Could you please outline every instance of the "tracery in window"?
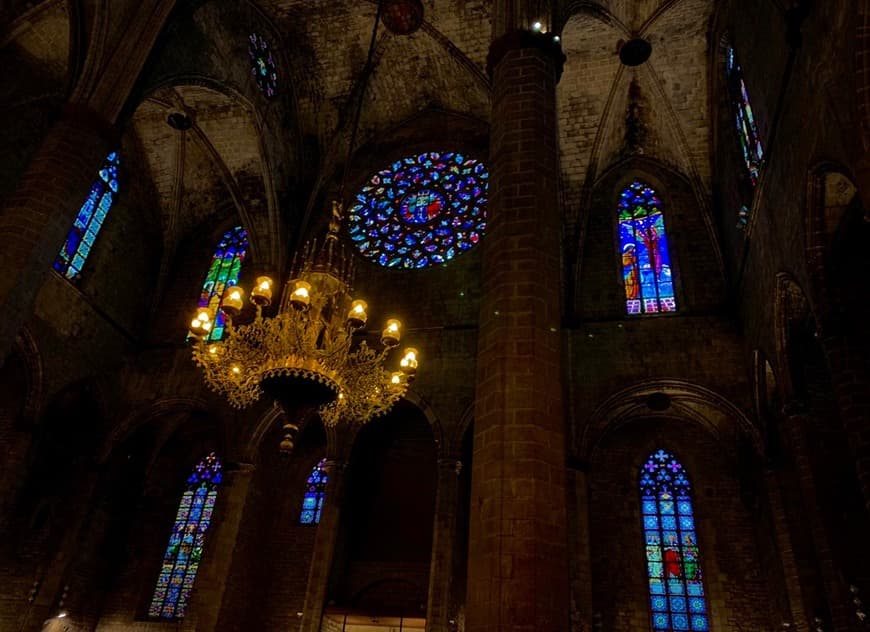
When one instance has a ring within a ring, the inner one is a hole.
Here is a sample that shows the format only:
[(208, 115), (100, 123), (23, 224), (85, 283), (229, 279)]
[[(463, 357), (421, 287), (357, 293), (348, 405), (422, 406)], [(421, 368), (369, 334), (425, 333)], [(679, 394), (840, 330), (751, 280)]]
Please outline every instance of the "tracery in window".
[(618, 207), (618, 227), (627, 313), (631, 315), (676, 311), (676, 304), (670, 255), (662, 210), (662, 203), (653, 188), (637, 179), (621, 192)]
[(421, 268), (445, 263), (480, 242), (486, 227), (486, 213), (488, 173), (483, 163), (457, 152), (428, 152), (398, 160), (372, 176), (359, 193), (349, 215), (349, 234), (359, 252), (383, 266), (397, 268)]
[(323, 505), (326, 493), (326, 487), (328, 480), (328, 475), (325, 468), (326, 460), (325, 458), (319, 461), (312, 470), (307, 480), (307, 486), (303, 501), (300, 519), (300, 524), (319, 524)]
[(734, 110), (735, 123), (737, 130), (743, 157), (751, 183), (754, 187), (757, 182), (764, 156), (763, 147), (751, 105), (747, 88), (744, 80), (742, 68), (738, 62), (733, 47), (729, 46), (726, 51), (726, 65), (730, 100)]
[(109, 211), (119, 188), (118, 177), (119, 157), (117, 152), (111, 152), (107, 157), (104, 166), (99, 172), (99, 176), (92, 186), (87, 198), (81, 207), (70, 231), (53, 265), (55, 270), (69, 279), (75, 279), (79, 276), (96, 238)]
[(260, 35), (252, 32), (249, 36), (249, 44), (248, 49), (251, 66), (251, 71), (259, 88), (264, 95), (270, 98), (275, 96), (277, 92), (277, 66), (272, 52), (266, 40)]
[(196, 464), (187, 480), (187, 488), (181, 499), (148, 612), (150, 616), (173, 619), (183, 618), (197, 572), (201, 562), (207, 533), (222, 477), (222, 463), (213, 451)]
[(244, 228), (239, 225), (224, 234), (215, 251), (202, 288), (198, 306), (208, 308), (212, 316), (214, 324), (207, 339), (209, 341), (218, 341), (222, 339), (226, 321), (225, 317), (220, 307), (226, 287), (237, 285), (239, 278), (241, 267), (245, 257), (247, 246), (247, 234)]
[(680, 631), (705, 632), (710, 630), (695, 525), (695, 520), (688, 476), (683, 467), (672, 454), (660, 449), (649, 457), (642, 467), (639, 481), (649, 584), (652, 629), (657, 632), (671, 632)]

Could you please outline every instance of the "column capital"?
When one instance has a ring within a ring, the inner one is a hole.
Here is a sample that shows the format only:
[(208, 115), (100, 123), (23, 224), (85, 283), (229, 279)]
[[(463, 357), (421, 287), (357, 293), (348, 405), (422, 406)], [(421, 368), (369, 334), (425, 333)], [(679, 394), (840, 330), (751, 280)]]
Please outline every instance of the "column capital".
[(491, 78), (495, 69), (507, 53), (516, 50), (535, 48), (540, 50), (546, 55), (552, 57), (556, 74), (556, 83), (560, 78), (563, 70), (566, 57), (562, 50), (561, 45), (555, 34), (538, 32), (527, 30), (514, 30), (497, 38), (491, 43), (487, 57), (487, 72)]

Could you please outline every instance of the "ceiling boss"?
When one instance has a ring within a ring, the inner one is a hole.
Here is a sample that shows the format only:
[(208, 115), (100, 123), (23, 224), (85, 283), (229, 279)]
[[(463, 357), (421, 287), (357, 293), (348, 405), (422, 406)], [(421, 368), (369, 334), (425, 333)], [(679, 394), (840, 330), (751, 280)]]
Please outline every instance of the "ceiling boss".
[(341, 420), (353, 423), (363, 423), (387, 411), (405, 394), (417, 371), (418, 351), (407, 347), (392, 372), (386, 368), (390, 352), (400, 344), (403, 324), (395, 318), (388, 319), (381, 333), (379, 348), (370, 347), (365, 340), (368, 304), (363, 300), (352, 298), (354, 267), (338, 238), (341, 219), (340, 205), (334, 201), (332, 222), (322, 244), (313, 239), (304, 246), (300, 262), (295, 260), (275, 316), (265, 316), (263, 310), (271, 305), (273, 298), (273, 279), (259, 276), (250, 292), (250, 301), (255, 307), (254, 320), (244, 324), (234, 324), (244, 305), (244, 289), (235, 285), (226, 288), (220, 308), (226, 319), (225, 337), (221, 342), (207, 342), (216, 317), (208, 308), (200, 308), (189, 326), (194, 340), (193, 359), (202, 368), (207, 385), (237, 408), (243, 408), (258, 400), (265, 393), (282, 407), (287, 416), (280, 448), (282, 452), (292, 452), (299, 422), (316, 409), (326, 425), (335, 425)]

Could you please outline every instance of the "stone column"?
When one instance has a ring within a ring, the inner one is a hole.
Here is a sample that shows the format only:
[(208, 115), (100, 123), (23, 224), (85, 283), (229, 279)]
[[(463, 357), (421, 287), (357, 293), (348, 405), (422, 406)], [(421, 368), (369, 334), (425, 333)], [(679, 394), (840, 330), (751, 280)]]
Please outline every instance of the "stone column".
[(866, 509), (870, 514), (870, 431), (868, 431), (870, 416), (870, 367), (867, 360), (867, 350), (860, 340), (843, 338), (843, 336), (822, 336), (821, 345), (826, 357), (830, 371), (832, 385), (837, 402), (840, 418), (846, 431)]
[[(115, 124), (166, 19), (175, 2), (171, 0), (115, 0), (111, 3), (98, 3), (93, 23), (103, 26), (90, 34), (89, 47), (85, 65), (60, 119), (53, 125), (12, 194), (0, 210), (0, 267), (4, 272), (0, 277), (0, 365), (5, 361), (17, 334), (30, 317), (36, 297), (46, 278), (81, 205), (84, 201), (110, 149), (117, 147), (119, 139)], [(125, 24), (109, 29), (112, 19), (123, 19)]]
[(456, 536), (459, 482), (459, 475), (462, 465), (456, 458), (440, 458), (438, 462), (438, 475), (429, 581), (426, 631), (431, 632), (449, 632), (451, 588)]
[(332, 565), (340, 519), (340, 511), (343, 500), (346, 477), (347, 463), (330, 459), (324, 464), (328, 476), (325, 499), (316, 533), (304, 603), (303, 614), (300, 625), (300, 632), (319, 632), (324, 608), (329, 578)]
[(788, 612), (794, 632), (809, 632), (809, 623), (805, 611), (805, 598), (794, 550), (791, 530), (785, 509), (785, 503), (783, 498), (779, 471), (773, 468), (765, 470), (765, 487), (774, 531), (773, 535), (775, 540), (783, 572), (785, 589), (788, 602)]
[(592, 612), (593, 606), (590, 537), (589, 508), (589, 493), (587, 479), (587, 467), (585, 463), (574, 463), (568, 471), (568, 491), (569, 525), (568, 551), (571, 562), (571, 632), (581, 632), (592, 629)]
[(826, 592), (831, 621), (835, 630), (855, 630), (853, 623), (854, 616), (848, 612), (848, 594), (835, 565), (833, 552), (828, 532), (821, 516), (811, 455), (811, 448), (808, 443), (806, 430), (814, 421), (804, 402), (793, 400), (783, 408), (783, 423), (786, 435), (790, 444), (803, 500), (803, 508), (811, 535), (821, 577)]
[(466, 628), (469, 632), (524, 631), (563, 632), (569, 628), (565, 445), (561, 351), (561, 227), (555, 89), (564, 56), (552, 36), (527, 30), (533, 17), (548, 29), (549, 19), (534, 10), (548, 3), (517, 0), (495, 1), (494, 36), (488, 59), (492, 80), (492, 114), (490, 156), (490, 200), (487, 235), (483, 241), (482, 290), (477, 366)]
[(206, 549), (193, 591), (188, 615), (184, 617), (182, 629), (209, 632), (216, 629), (232, 560), (250, 486), (255, 468), (252, 464), (240, 463), (238, 469), (226, 471), (224, 481), (220, 489), (217, 503), (219, 511), (219, 521), (214, 522), (211, 532), (207, 535)]

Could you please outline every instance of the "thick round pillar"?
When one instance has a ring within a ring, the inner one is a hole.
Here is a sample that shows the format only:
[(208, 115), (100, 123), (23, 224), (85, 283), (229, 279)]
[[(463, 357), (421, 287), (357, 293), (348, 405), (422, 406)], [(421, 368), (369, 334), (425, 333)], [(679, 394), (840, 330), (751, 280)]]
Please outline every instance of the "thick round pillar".
[(459, 483), (459, 475), (462, 464), (455, 458), (443, 458), (438, 460), (438, 475), (430, 568), (426, 628), (427, 632), (449, 632), (451, 585), (456, 536)]
[(345, 483), (346, 463), (328, 459), (324, 466), (328, 478), (320, 521), (317, 527), (300, 627), (300, 632), (320, 632), (328, 582), (334, 555), (340, 517), (340, 510), (343, 500)]
[(482, 295), (477, 366), (467, 604), (467, 631), (472, 632), (518, 631), (563, 632), (569, 628), (565, 448), (560, 332), (561, 307), (560, 218), (555, 89), (563, 55), (551, 36), (516, 30), (494, 41), (489, 60), (492, 72), (491, 175), (487, 236), (483, 241)]

